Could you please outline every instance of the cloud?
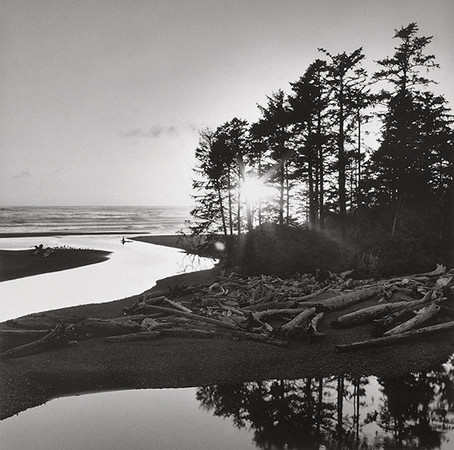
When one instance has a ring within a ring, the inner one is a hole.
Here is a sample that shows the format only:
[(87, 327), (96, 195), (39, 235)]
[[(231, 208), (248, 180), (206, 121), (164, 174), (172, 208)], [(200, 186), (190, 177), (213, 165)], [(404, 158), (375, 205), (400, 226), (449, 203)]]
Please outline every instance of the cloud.
[(32, 176), (28, 170), (21, 170), (21, 171), (11, 176), (14, 178), (28, 178)]
[(124, 133), (120, 133), (121, 136), (125, 138), (140, 138), (151, 139), (158, 138), (162, 136), (174, 136), (178, 135), (178, 129), (174, 126), (164, 127), (159, 125), (155, 125), (147, 130), (141, 128), (137, 128)]

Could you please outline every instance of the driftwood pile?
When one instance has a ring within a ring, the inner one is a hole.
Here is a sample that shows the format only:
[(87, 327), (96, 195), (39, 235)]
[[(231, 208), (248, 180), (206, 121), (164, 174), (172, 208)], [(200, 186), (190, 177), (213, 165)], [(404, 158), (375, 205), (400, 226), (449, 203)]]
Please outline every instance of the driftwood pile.
[(41, 337), (35, 341), (9, 350), (0, 354), (0, 358), (15, 357), (38, 352), (56, 346), (71, 345), (83, 339), (101, 336), (110, 343), (157, 339), (161, 337), (216, 338), (248, 339), (278, 346), (286, 346), (290, 340), (303, 340), (310, 343), (327, 335), (319, 331), (321, 323), (327, 321), (329, 312), (345, 309), (366, 300), (377, 299), (373, 304), (339, 316), (331, 323), (332, 327), (343, 328), (373, 322), (373, 339), (336, 346), (339, 351), (346, 351), (418, 338), (425, 335), (454, 329), (454, 310), (442, 305), (452, 291), (454, 271), (447, 272), (445, 267), (439, 265), (433, 272), (379, 281), (369, 280), (355, 280), (349, 278), (350, 272), (325, 276), (304, 275), (288, 279), (283, 279), (271, 276), (249, 277), (239, 274), (220, 275), (213, 284), (169, 288), (158, 291), (146, 291), (135, 304), (124, 309), (124, 315), (107, 320), (103, 319), (79, 317), (63, 317), (46, 313), (30, 315), (8, 322), (15, 329), (0, 330), (0, 335), (28, 335)]

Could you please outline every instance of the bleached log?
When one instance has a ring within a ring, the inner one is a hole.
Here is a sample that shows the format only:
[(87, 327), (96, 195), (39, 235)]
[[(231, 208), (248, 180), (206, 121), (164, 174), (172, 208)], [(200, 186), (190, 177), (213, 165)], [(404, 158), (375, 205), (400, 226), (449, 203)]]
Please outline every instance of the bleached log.
[(192, 313), (192, 310), (182, 305), (181, 303), (177, 302), (171, 300), (166, 297), (164, 297), (164, 303), (165, 303), (181, 311), (189, 313)]
[(237, 329), (239, 327), (232, 322), (225, 322), (220, 320), (214, 319), (204, 316), (202, 316), (173, 309), (159, 306), (151, 305), (147, 307), (152, 311), (165, 313), (171, 315), (175, 315), (185, 317), (202, 322), (213, 324), (223, 328), (233, 329)]
[(389, 314), (401, 311), (409, 311), (417, 308), (429, 301), (431, 297), (431, 292), (428, 292), (422, 299), (406, 302), (407, 301), (382, 304), (364, 308), (344, 315), (331, 322), (333, 327), (341, 328), (366, 323)]
[(106, 342), (114, 343), (119, 342), (131, 342), (147, 340), (156, 340), (160, 335), (160, 331), (146, 331), (134, 333), (115, 336), (110, 336), (105, 338)]
[(402, 333), (417, 328), (421, 324), (425, 322), (436, 315), (440, 309), (440, 305), (433, 303), (432, 304), (422, 309), (417, 313), (415, 317), (407, 321), (384, 333), (384, 336), (390, 336)]
[(446, 332), (454, 329), (454, 321), (450, 321), (450, 322), (414, 330), (399, 334), (380, 338), (356, 342), (348, 344), (338, 344), (335, 349), (341, 352), (345, 352), (360, 349), (405, 342), (430, 335)]
[(354, 304), (358, 303), (362, 301), (370, 298), (377, 294), (381, 293), (384, 287), (384, 286), (380, 284), (366, 289), (357, 290), (349, 293), (339, 295), (322, 302), (318, 303), (318, 310), (323, 311), (327, 311), (338, 310), (346, 308)]
[(307, 323), (312, 317), (316, 312), (316, 307), (306, 309), (300, 313), (290, 321), (282, 326), (280, 330), (288, 334), (293, 333), (296, 329), (300, 328), (307, 327)]

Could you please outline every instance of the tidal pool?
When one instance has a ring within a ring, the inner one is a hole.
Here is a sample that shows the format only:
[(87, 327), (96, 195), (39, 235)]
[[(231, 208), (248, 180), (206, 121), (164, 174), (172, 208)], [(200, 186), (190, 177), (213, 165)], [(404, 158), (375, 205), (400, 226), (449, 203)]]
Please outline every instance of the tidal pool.
[(8, 238), (0, 238), (0, 249), (17, 250), (29, 249), (41, 243), (46, 247), (64, 246), (103, 250), (112, 252), (109, 259), (103, 262), (67, 270), (0, 282), (0, 322), (30, 313), (89, 303), (101, 303), (119, 299), (138, 294), (154, 286), (157, 280), (186, 271), (200, 270), (213, 267), (214, 261), (208, 258), (190, 257), (178, 249), (129, 240), (123, 245), (121, 241), (122, 235), (115, 236), (71, 236)]
[(448, 363), (428, 372), (407, 375), (397, 378), (378, 379), (374, 376), (357, 378), (338, 376), (292, 380), (274, 380), (179, 389), (157, 389), (102, 392), (55, 399), (0, 422), (0, 447), (11, 450), (68, 449), (160, 449), (293, 449), (437, 449), (448, 450), (454, 448), (454, 373), (452, 365)]

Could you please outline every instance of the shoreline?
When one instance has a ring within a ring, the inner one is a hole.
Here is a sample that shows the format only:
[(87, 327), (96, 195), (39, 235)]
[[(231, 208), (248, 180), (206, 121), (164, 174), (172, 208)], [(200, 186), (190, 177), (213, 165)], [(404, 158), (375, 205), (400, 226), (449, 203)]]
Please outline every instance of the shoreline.
[[(77, 346), (55, 348), (45, 352), (14, 359), (0, 360), (0, 420), (59, 396), (118, 389), (161, 388), (176, 388), (275, 379), (293, 379), (348, 374), (355, 376), (374, 375), (381, 378), (391, 377), (425, 370), (447, 361), (454, 352), (454, 338), (453, 334), (429, 337), (424, 342), (412, 341), (400, 345), (360, 350), (352, 353), (340, 353), (335, 351), (335, 345), (357, 340), (369, 335), (372, 325), (368, 324), (351, 329), (330, 329), (330, 322), (349, 310), (329, 313), (321, 325), (321, 331), (328, 334), (323, 341), (310, 344), (300, 341), (294, 341), (286, 348), (279, 348), (260, 343), (226, 337), (215, 339), (187, 338), (165, 338), (154, 341), (108, 343), (102, 338), (94, 338), (80, 341)], [(129, 307), (141, 299), (143, 292), (133, 296), (104, 303), (88, 304), (52, 310), (52, 313), (65, 317), (78, 316), (108, 319), (123, 316), (123, 307)], [(158, 291), (166, 287), (211, 284), (216, 280), (217, 268), (207, 270), (176, 275), (159, 280), (148, 292)], [(28, 337), (3, 336), (0, 340), (0, 351), (31, 341)], [(153, 241), (167, 242), (168, 246), (176, 246), (175, 240), (180, 236), (173, 235), (174, 242), (168, 235), (152, 237)], [(8, 329), (7, 322), (2, 322), (0, 329)]]
[[(0, 233), (0, 238), (17, 238), (40, 237), (45, 237), (68, 236), (87, 236), (91, 235), (95, 236), (106, 235), (120, 235), (139, 235), (142, 233), (139, 231), (117, 231), (95, 232), (87, 232), (79, 231), (81, 232), (63, 231), (52, 231), (50, 232), (20, 232), (4, 233)], [(143, 232), (144, 235), (149, 233)]]

